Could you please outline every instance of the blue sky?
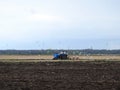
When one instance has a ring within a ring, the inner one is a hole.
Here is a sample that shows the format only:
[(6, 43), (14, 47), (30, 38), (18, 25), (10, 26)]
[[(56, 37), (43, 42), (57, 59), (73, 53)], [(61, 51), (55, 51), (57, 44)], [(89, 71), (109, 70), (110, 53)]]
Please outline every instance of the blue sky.
[(91, 47), (95, 49), (120, 49), (120, 0), (0, 0), (0, 49), (63, 49), (80, 49), (91, 48)]

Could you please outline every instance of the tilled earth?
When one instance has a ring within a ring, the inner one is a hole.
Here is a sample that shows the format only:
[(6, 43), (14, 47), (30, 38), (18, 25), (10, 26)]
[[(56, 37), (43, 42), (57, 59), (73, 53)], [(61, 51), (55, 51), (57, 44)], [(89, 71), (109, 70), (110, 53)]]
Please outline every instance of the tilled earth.
[(79, 61), (75, 62), (42, 62), (32, 63), (28, 62), (24, 63), (20, 62), (12, 63), (4, 62), (0, 62), (0, 90), (120, 90), (120, 62), (106, 61), (108, 62), (92, 62), (86, 61), (88, 62), (82, 62)]

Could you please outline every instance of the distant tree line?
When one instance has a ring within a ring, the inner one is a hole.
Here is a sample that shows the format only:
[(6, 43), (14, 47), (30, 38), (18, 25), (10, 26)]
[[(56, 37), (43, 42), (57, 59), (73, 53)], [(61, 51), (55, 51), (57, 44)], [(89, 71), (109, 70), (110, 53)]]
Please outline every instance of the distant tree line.
[(62, 51), (66, 51), (69, 55), (100, 55), (109, 54), (113, 54), (120, 55), (120, 50), (104, 50), (106, 49), (102, 50), (96, 50), (90, 49), (76, 50), (53, 50), (49, 49), (47, 50), (0, 50), (0, 55), (51, 55), (55, 53), (58, 53)]

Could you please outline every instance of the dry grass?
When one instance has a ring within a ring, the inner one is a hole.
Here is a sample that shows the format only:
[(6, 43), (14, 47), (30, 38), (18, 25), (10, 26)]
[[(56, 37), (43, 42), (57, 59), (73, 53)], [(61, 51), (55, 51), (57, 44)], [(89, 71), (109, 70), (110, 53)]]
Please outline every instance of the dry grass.
[[(52, 59), (54, 57), (51, 55), (0, 55), (0, 61), (5, 60), (13, 60), (11, 61), (16, 60), (37, 60), (35, 61), (40, 60), (47, 60), (47, 61)], [(120, 60), (120, 56), (111, 55), (97, 56), (99, 55), (93, 56), (79, 56), (75, 55), (77, 56), (70, 56), (68, 57), (72, 60)]]
[(0, 59), (27, 59), (25, 60), (30, 59), (28, 60), (33, 59), (42, 59), (40, 60), (44, 59), (42, 60), (47, 59), (48, 59), (48, 60), (53, 58), (53, 56), (49, 55), (0, 55)]
[(83, 56), (79, 56), (75, 55), (77, 56), (70, 56), (71, 59), (76, 60), (82, 60), (80, 59), (85, 60), (120, 60), (120, 56), (110, 55), (101, 55), (97, 56), (99, 55), (93, 56), (89, 55)]

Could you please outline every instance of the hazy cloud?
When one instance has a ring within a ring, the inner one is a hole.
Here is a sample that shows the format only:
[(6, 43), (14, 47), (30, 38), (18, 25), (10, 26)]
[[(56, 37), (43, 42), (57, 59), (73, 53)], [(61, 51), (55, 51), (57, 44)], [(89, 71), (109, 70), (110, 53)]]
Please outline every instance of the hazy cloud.
[[(120, 33), (120, 5), (120, 1), (118, 0), (33, 0), (3, 0), (5, 1), (0, 0), (0, 41), (5, 41), (2, 43), (10, 43), (8, 44), (16, 43), (20, 42), (22, 44), (16, 44), (16, 46), (12, 47), (12, 46), (8, 48), (15, 48), (19, 47), (26, 42), (26, 47), (28, 44), (28, 48), (33, 48), (27, 43), (30, 43), (38, 41), (45, 41), (50, 42), (54, 39), (61, 41), (70, 40), (72, 44), (72, 39), (84, 39), (82, 40), (89, 39), (93, 40), (92, 39), (97, 41), (97, 39), (104, 39), (106, 43), (108, 39), (114, 39), (119, 39)], [(118, 48), (119, 47), (119, 43), (115, 43), (114, 45), (112, 44), (110, 48), (116, 47)], [(64, 46), (68, 47), (67, 43), (64, 42)], [(79, 43), (78, 42), (78, 46), (72, 46), (75, 47), (80, 47)], [(49, 46), (54, 47), (54, 46), (50, 43), (47, 43), (52, 45)], [(102, 47), (106, 45), (106, 44), (102, 45), (101, 46)], [(96, 44), (96, 46), (100, 46), (99, 45)], [(111, 42), (114, 43), (114, 40)], [(89, 44), (93, 44), (89, 42)], [(48, 47), (46, 44), (46, 48)], [(35, 45), (34, 43), (33, 46)]]

